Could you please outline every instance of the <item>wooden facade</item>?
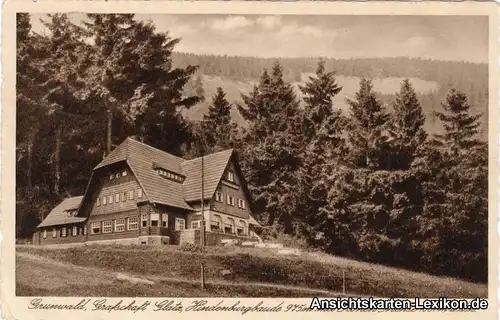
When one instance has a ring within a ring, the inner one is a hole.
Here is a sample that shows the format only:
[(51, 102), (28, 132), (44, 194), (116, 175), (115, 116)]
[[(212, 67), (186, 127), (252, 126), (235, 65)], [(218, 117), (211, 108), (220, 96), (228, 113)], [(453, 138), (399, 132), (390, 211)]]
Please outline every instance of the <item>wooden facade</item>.
[[(133, 243), (178, 243), (179, 233), (188, 230), (199, 230), (203, 216), (206, 222), (206, 231), (244, 238), (250, 236), (251, 199), (238, 166), (231, 152), (215, 154), (211, 159), (208, 155), (206, 163), (207, 178), (214, 182), (208, 187), (213, 189), (204, 195), (205, 213), (201, 213), (201, 191), (199, 200), (186, 201), (185, 197), (178, 199), (183, 192), (193, 197), (201, 178), (197, 176), (196, 164), (191, 159), (188, 165), (183, 166), (183, 160), (164, 153), (128, 138), (123, 144), (116, 149), (100, 164), (94, 171), (84, 196), (72, 198), (55, 208), (40, 225), (33, 237), (33, 244), (59, 244), (83, 242), (99, 242), (129, 240)], [(138, 151), (142, 158), (137, 161), (132, 150)], [(153, 156), (146, 157), (149, 151)], [(149, 158), (150, 164), (145, 161)]]

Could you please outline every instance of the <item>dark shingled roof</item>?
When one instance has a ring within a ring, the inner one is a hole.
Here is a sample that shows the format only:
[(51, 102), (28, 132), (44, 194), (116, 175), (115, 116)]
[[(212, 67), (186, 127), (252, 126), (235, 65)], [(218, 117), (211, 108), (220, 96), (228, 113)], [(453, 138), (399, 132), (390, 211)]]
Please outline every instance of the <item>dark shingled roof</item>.
[[(106, 157), (94, 170), (125, 160), (130, 167), (144, 191), (146, 196), (150, 202), (158, 203), (191, 210), (193, 209), (188, 203), (194, 201), (199, 201), (201, 197), (201, 158), (197, 158), (190, 160), (185, 160), (135, 140), (129, 137)], [(204, 156), (204, 199), (211, 199), (226, 167), (233, 153), (232, 149)], [(186, 177), (182, 184), (170, 180), (158, 175), (153, 166), (157, 166)]]
[(47, 227), (57, 225), (76, 223), (84, 221), (87, 218), (81, 217), (68, 216), (67, 211), (70, 210), (77, 210), (84, 196), (78, 196), (65, 199), (51, 211), (48, 215), (37, 227)]

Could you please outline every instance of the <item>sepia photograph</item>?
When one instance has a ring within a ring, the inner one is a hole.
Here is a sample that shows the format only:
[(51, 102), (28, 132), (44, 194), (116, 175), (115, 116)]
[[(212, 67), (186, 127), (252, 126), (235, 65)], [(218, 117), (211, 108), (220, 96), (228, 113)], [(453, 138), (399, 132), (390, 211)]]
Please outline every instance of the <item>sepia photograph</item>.
[(17, 12), (16, 19), (15, 132), (15, 252), (15, 296), (24, 297), (310, 298), (317, 297), (441, 298), (488, 298), (488, 282), (495, 286), (498, 279), (489, 277), (488, 238), (489, 188), (489, 144), (490, 72), (490, 19), (487, 15), (253, 14), (200, 13), (192, 14), (161, 13)]

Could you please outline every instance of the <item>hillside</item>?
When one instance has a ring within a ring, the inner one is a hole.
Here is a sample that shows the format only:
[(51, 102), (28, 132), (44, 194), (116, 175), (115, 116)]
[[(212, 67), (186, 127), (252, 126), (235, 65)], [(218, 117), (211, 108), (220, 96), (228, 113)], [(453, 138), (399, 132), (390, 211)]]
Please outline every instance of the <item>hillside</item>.
[[(211, 296), (284, 297), (311, 296), (315, 294), (332, 296), (342, 292), (342, 276), (345, 272), (346, 295), (365, 295), (383, 297), (483, 297), (487, 297), (487, 286), (444, 277), (439, 277), (373, 264), (365, 263), (329, 255), (316, 253), (304, 253), (299, 256), (279, 256), (271, 249), (228, 247), (210, 247), (204, 252), (186, 252), (174, 246), (156, 248), (152, 247), (90, 246), (89, 247), (59, 248), (17, 247), (16, 281), (17, 288), (21, 293), (39, 295), (41, 291), (54, 294), (64, 294), (79, 295), (79, 287), (87, 296), (96, 292), (117, 295), (123, 294), (125, 284), (113, 280), (109, 272), (126, 274), (155, 282), (154, 287), (138, 285), (131, 293), (140, 295), (159, 294), (159, 287), (163, 286), (163, 296)], [(195, 285), (200, 277), (200, 262), (205, 264), (206, 281), (214, 286), (204, 291)], [(58, 273), (54, 271), (61, 272), (62, 280), (56, 281), (62, 284), (58, 287), (43, 280), (44, 276)], [(105, 277), (112, 289), (105, 290), (102, 285), (91, 287), (100, 277)], [(23, 275), (36, 270), (37, 282), (25, 281)], [(72, 277), (61, 270), (70, 269), (79, 270), (80, 277)], [(227, 279), (220, 273), (224, 270), (230, 271), (231, 277)], [(138, 292), (141, 286), (146, 291)]]
[[(433, 133), (439, 132), (443, 129), (432, 112), (442, 110), (440, 105), (451, 88), (459, 89), (467, 95), (474, 114), (483, 113), (481, 120), (483, 125), (481, 138), (487, 139), (488, 85), (487, 65), (467, 63), (438, 61), (403, 58), (389, 58), (387, 59), (364, 59), (338, 60), (328, 59), (326, 66), (337, 73), (337, 81), (344, 88), (337, 97), (335, 104), (340, 110), (347, 111), (346, 98), (352, 98), (358, 89), (361, 77), (368, 77), (373, 79), (374, 88), (379, 94), (382, 101), (389, 107), (394, 98), (394, 94), (399, 90), (400, 82), (405, 78), (409, 78), (416, 90), (427, 118), (426, 131)], [(184, 115), (193, 120), (201, 120), (217, 87), (221, 86), (227, 94), (228, 100), (234, 104), (242, 103), (241, 94), (248, 94), (257, 82), (260, 75), (265, 68), (269, 69), (274, 61), (278, 61), (283, 65), (286, 80), (294, 84), (297, 95), (301, 95), (298, 86), (304, 84), (313, 73), (318, 59), (313, 58), (295, 59), (270, 59), (235, 57), (201, 56), (178, 53), (173, 58), (177, 66), (185, 66), (189, 64), (198, 65), (206, 100), (186, 111)], [(232, 113), (233, 120), (241, 126), (246, 126), (245, 121), (234, 106)], [(191, 81), (186, 88), (186, 92), (192, 95), (195, 91), (195, 81)]]

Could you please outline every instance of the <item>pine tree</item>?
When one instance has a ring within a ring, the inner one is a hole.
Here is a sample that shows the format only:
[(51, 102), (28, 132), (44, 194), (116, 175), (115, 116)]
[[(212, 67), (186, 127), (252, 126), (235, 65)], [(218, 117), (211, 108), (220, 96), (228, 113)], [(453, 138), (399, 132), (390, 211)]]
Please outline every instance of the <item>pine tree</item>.
[(390, 169), (405, 170), (409, 168), (415, 158), (418, 156), (417, 151), (424, 145), (427, 135), (423, 127), (425, 121), (425, 117), (421, 106), (419, 102), (415, 90), (407, 78), (401, 84), (401, 89), (396, 95), (396, 99), (393, 105), (393, 113), (388, 124), (388, 133), (392, 152), (390, 162)]
[(460, 155), (460, 151), (466, 152), (472, 147), (477, 146), (479, 143), (475, 136), (480, 133), (478, 129), (480, 125), (478, 121), (481, 115), (470, 115), (470, 105), (468, 104), (467, 97), (462, 93), (454, 89), (452, 89), (448, 94), (444, 103), (441, 104), (445, 112), (436, 112), (437, 117), (442, 121), (445, 132), (444, 134), (435, 135), (436, 140), (441, 146), (445, 146), (451, 150), (451, 154), (456, 157)]
[(356, 99), (352, 100), (348, 99), (347, 101), (350, 107), (350, 116), (351, 121), (348, 133), (348, 141), (350, 145), (350, 161), (353, 165), (361, 168), (380, 169), (387, 167), (386, 161), (387, 153), (387, 137), (385, 133), (385, 126), (389, 118), (389, 115), (383, 106), (378, 100), (375, 94), (371, 80), (363, 78), (360, 82), (360, 88), (356, 95)]
[(204, 114), (204, 119), (202, 123), (202, 127), (207, 140), (208, 146), (213, 149), (225, 149), (233, 147), (232, 140), (235, 134), (237, 125), (231, 120), (231, 104), (227, 101), (225, 93), (221, 87), (218, 87), (216, 94), (212, 97), (212, 102), (208, 109), (208, 114)]
[(298, 183), (304, 145), (304, 138), (299, 103), (290, 84), (283, 81), (283, 71), (281, 65), (275, 63), (270, 74), (264, 70), (259, 83), (249, 95), (241, 95), (246, 106), (237, 106), (242, 115), (250, 124), (244, 139), (244, 147), (242, 159), (242, 166), (256, 200), (257, 212), (266, 216), (269, 225), (278, 225), (288, 233), (293, 231), (296, 212), (299, 200), (298, 194), (300, 193)]
[[(153, 24), (134, 20), (134, 14), (88, 14), (89, 22), (85, 23), (87, 32), (95, 39), (94, 50), (89, 51), (88, 58), (89, 67), (88, 76), (88, 87), (104, 101), (103, 111), (108, 117), (106, 150), (110, 151), (112, 142), (113, 118), (122, 114), (134, 125), (136, 133), (147, 143), (166, 151), (178, 154), (182, 144), (189, 138), (189, 127), (180, 113), (179, 109), (188, 108), (200, 101), (199, 97), (182, 95), (184, 87), (196, 71), (196, 67), (188, 65), (184, 68), (173, 68), (171, 56), (175, 46), (179, 43), (180, 39), (169, 37), (168, 33), (157, 33)], [(123, 137), (113, 137), (118, 141)]]
[[(307, 144), (304, 157), (304, 167), (301, 173), (301, 179), (302, 189), (306, 192), (303, 196), (303, 208), (301, 212), (308, 229), (315, 229), (317, 222), (317, 213), (320, 208), (326, 205), (326, 197), (329, 186), (325, 178), (328, 168), (337, 165), (341, 157), (345, 152), (345, 142), (342, 134), (345, 124), (344, 118), (339, 110), (334, 110), (333, 101), (336, 95), (340, 92), (341, 88), (336, 82), (334, 72), (326, 72), (324, 65), (324, 60), (320, 60), (314, 77), (309, 77), (309, 81), (300, 87), (305, 104), (304, 121), (304, 131)], [(308, 230), (309, 234), (314, 231)]]

